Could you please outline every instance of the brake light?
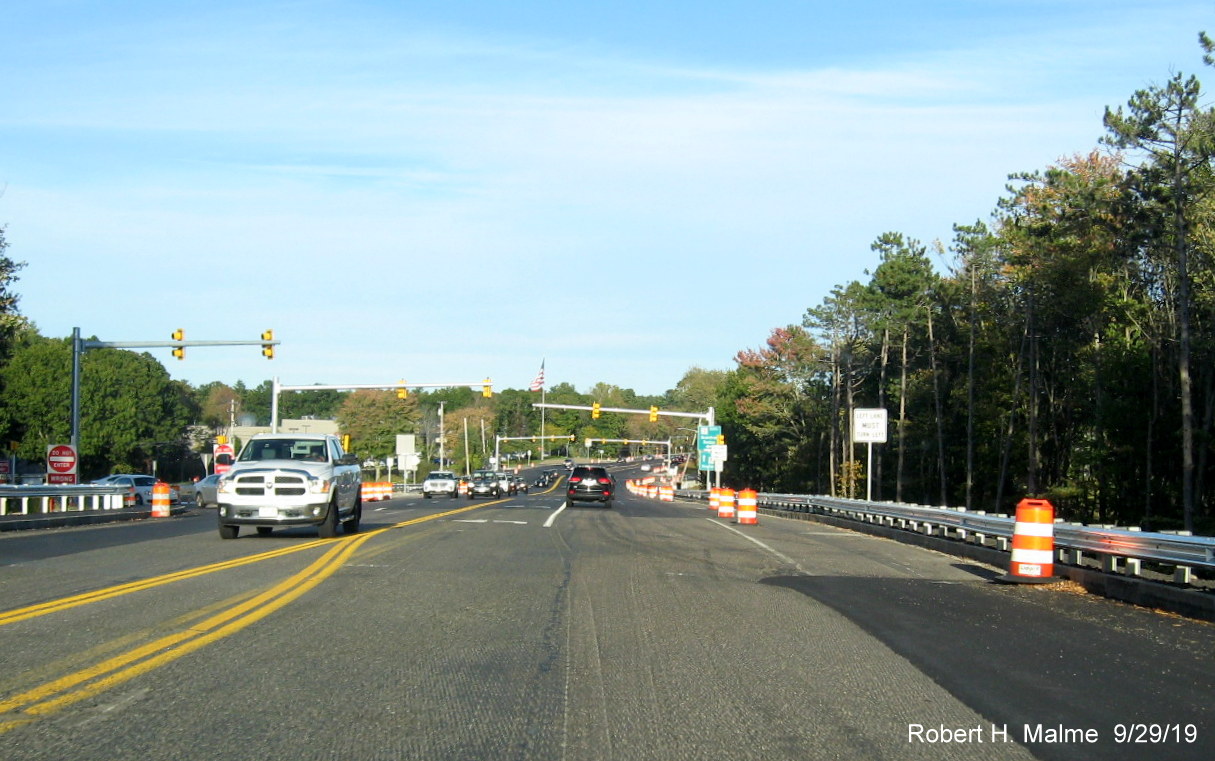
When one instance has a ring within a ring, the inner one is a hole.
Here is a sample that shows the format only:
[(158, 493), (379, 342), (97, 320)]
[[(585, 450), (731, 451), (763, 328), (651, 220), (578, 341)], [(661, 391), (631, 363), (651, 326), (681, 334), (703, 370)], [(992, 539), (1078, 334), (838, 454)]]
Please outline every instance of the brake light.
[(577, 483), (581, 481), (583, 479), (579, 476), (572, 476), (568, 479), (570, 483)]
[(603, 477), (602, 477), (597, 480), (601, 484), (609, 484), (611, 483), (611, 479)]

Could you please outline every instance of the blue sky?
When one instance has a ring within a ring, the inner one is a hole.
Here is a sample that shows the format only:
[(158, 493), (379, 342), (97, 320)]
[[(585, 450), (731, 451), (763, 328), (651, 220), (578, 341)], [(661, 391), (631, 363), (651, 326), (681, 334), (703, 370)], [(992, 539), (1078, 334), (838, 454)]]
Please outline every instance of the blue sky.
[(1036, 170), (1098, 146), (1103, 110), (1179, 70), (1215, 81), (1201, 61), (1197, 32), (1215, 30), (1211, 3), (1159, 0), (748, 2), (239, 2), (14, 2), (6, 5), (0, 73), (0, 215), (13, 259), (28, 262), (16, 286), (22, 311), (47, 336), (67, 336), (75, 326), (106, 341), (165, 340), (179, 326), (190, 340), (253, 340), (269, 327), (283, 343), (271, 363), (251, 347), (188, 350), (185, 362), (153, 350), (174, 377), (190, 381), (314, 383), (465, 383), (491, 376), (497, 388), (526, 388), (544, 358), (549, 383), (570, 382), (583, 391), (601, 381), (653, 395), (673, 387), (689, 368), (731, 369), (736, 351), (762, 345), (772, 328), (798, 322), (837, 285), (860, 279), (877, 263), (868, 245), (886, 230), (948, 243), (954, 224), (988, 219), (1011, 173)]

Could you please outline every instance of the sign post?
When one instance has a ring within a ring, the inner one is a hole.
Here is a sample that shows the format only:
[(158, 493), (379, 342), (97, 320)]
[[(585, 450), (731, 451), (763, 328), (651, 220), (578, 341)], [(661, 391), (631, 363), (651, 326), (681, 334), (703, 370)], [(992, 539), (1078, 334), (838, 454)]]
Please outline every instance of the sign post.
[(888, 427), (887, 410), (880, 408), (868, 409), (856, 408), (853, 415), (853, 443), (867, 443), (867, 459), (866, 472), (867, 488), (866, 497), (867, 501), (872, 501), (872, 444), (877, 443), (883, 444), (887, 442), (887, 431)]
[(78, 457), (75, 447), (69, 444), (49, 445), (47, 451), (47, 484), (75, 484), (77, 480)]

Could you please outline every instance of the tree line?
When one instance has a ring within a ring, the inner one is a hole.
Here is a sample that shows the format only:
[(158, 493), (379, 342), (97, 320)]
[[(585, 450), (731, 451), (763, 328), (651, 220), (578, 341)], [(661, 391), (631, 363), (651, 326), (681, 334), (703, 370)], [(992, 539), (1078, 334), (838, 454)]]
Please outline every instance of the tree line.
[[(1161, 528), (1210, 529), (1215, 485), (1215, 288), (1215, 181), (1212, 176), (1215, 118), (1196, 77), (1178, 74), (1135, 93), (1124, 107), (1107, 108), (1100, 145), (1039, 171), (1013, 174), (989, 221), (954, 225), (950, 242), (926, 244), (895, 231), (880, 234), (871, 245), (879, 261), (866, 280), (837, 286), (797, 324), (773, 330), (763, 347), (741, 351), (723, 386), (720, 407), (732, 443), (729, 468), (734, 477), (771, 490), (810, 491), (856, 497), (871, 474), (880, 498), (1005, 512), (1025, 495), (1050, 498), (1064, 518)], [(870, 475), (850, 438), (853, 409), (886, 408), (891, 422), (888, 443), (877, 448)], [(1205, 63), (1212, 64), (1212, 41), (1201, 34)], [(949, 262), (942, 275), (933, 268), (932, 256)]]

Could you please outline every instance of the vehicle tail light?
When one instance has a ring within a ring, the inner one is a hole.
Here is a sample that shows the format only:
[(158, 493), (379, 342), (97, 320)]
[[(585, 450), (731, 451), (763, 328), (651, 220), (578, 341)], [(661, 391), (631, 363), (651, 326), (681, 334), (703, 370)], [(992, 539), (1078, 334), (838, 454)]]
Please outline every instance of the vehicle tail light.
[(610, 484), (611, 482), (612, 481), (608, 478), (602, 477), (597, 480), (601, 484)]
[(572, 476), (568, 479), (570, 483), (576, 483), (581, 482), (582, 478), (578, 476)]

